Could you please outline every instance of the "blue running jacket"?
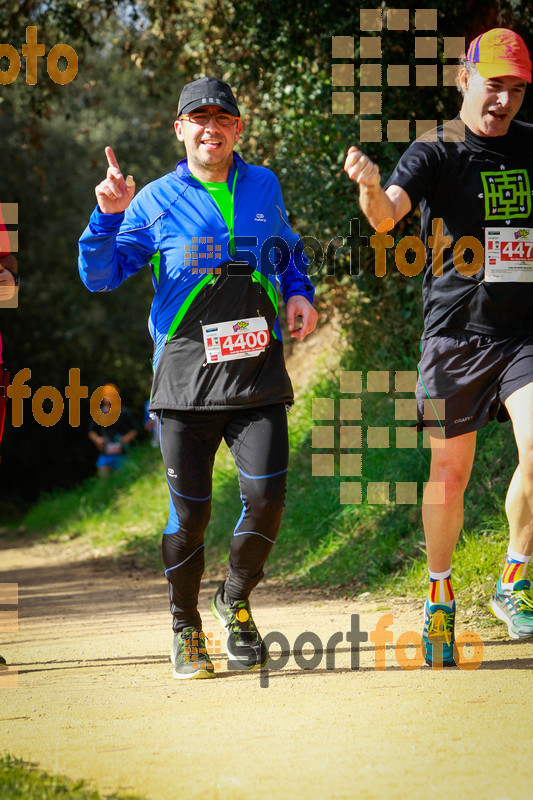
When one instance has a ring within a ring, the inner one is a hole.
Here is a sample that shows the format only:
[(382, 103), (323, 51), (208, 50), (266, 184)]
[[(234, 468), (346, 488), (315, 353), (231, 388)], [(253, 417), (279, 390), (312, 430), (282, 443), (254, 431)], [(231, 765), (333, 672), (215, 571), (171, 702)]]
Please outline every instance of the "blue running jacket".
[[(280, 402), (293, 403), (292, 387), (285, 368), (278, 313), (278, 282), (285, 302), (293, 295), (303, 295), (312, 303), (314, 292), (306, 273), (307, 260), (299, 239), (288, 224), (279, 180), (270, 169), (246, 164), (236, 153), (227, 186), (234, 191), (234, 221), (233, 242), (220, 210), (205, 187), (192, 176), (184, 158), (173, 171), (142, 188), (123, 214), (104, 214), (96, 207), (80, 240), (79, 270), (82, 281), (90, 291), (110, 291), (150, 262), (155, 293), (148, 328), (154, 341), (154, 374), (150, 410), (220, 409), (259, 406)], [(204, 345), (203, 329), (212, 324), (264, 316), (268, 323), (269, 343), (260, 355), (209, 364)]]

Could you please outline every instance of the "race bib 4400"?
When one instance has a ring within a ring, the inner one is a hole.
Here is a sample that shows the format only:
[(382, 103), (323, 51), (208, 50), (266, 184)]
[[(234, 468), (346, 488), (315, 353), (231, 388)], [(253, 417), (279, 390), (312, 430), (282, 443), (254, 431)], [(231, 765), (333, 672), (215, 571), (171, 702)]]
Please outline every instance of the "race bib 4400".
[(264, 351), (269, 342), (269, 331), (267, 322), (264, 317), (253, 317), (202, 326), (205, 350), (207, 363), (217, 363), (234, 359), (255, 357)]

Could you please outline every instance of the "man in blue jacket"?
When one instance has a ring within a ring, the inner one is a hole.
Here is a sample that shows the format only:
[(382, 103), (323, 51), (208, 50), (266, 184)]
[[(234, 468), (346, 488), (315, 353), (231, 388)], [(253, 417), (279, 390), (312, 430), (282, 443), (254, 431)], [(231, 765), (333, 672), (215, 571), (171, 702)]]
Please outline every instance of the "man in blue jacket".
[[(215, 453), (224, 437), (238, 469), (243, 509), (232, 536), (227, 579), (220, 585), (211, 603), (212, 612), (228, 631), (228, 660), (237, 669), (257, 669), (269, 656), (253, 621), (248, 597), (263, 575), (263, 568), (279, 529), (285, 497), (288, 454), (286, 409), (293, 403), (292, 385), (285, 369), (277, 307), (279, 282), (286, 306), (289, 332), (301, 341), (316, 325), (317, 315), (312, 305), (314, 291), (306, 275), (306, 260), (299, 240), (288, 225), (279, 181), (269, 169), (246, 164), (233, 150), (242, 130), (239, 108), (228, 84), (208, 76), (186, 85), (180, 97), (175, 128), (177, 138), (184, 143), (187, 156), (172, 172), (144, 187), (136, 197), (132, 176), (124, 178), (111, 147), (106, 148), (108, 167), (106, 179), (95, 188), (98, 204), (80, 241), (80, 276), (90, 291), (111, 291), (150, 261), (155, 292), (149, 325), (154, 342), (154, 376), (150, 408), (159, 415), (161, 447), (170, 495), (169, 521), (163, 535), (162, 556), (169, 588), (174, 637), (171, 656), (175, 678), (211, 678), (215, 673), (207, 651), (197, 604), (204, 564), (204, 533), (211, 513), (212, 471)], [(295, 328), (296, 317), (301, 317), (301, 327)]]

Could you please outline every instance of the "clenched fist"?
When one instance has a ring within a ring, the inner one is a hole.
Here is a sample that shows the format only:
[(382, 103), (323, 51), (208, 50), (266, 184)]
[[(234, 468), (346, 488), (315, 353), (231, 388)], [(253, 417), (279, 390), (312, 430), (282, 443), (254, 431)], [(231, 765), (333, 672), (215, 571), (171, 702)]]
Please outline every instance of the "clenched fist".
[(128, 175), (125, 181), (118, 164), (117, 160), (111, 147), (106, 147), (105, 152), (108, 162), (108, 166), (106, 179), (96, 186), (95, 193), (101, 213), (110, 214), (122, 213), (129, 205), (135, 193), (135, 184), (131, 175)]
[(380, 174), (379, 167), (367, 156), (356, 147), (352, 146), (348, 151), (344, 167), (350, 179), (362, 186), (371, 187), (376, 187), (380, 186)]

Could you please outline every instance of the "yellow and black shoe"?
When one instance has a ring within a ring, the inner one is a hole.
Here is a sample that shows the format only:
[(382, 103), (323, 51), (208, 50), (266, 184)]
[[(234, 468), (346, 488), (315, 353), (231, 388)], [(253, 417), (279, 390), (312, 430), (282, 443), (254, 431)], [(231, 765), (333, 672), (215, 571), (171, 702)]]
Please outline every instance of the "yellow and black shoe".
[(268, 651), (255, 625), (248, 600), (231, 600), (225, 597), (224, 588), (224, 581), (219, 587), (211, 603), (211, 610), (216, 619), (223, 625), (228, 634), (227, 645), (228, 661), (232, 669), (247, 670), (255, 670), (265, 666), (268, 659)]
[(204, 633), (193, 627), (189, 627), (178, 633), (175, 633), (170, 656), (174, 669), (173, 677), (179, 679), (198, 679), (215, 677), (214, 668), (206, 649)]

